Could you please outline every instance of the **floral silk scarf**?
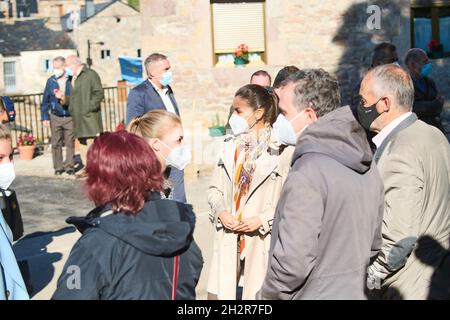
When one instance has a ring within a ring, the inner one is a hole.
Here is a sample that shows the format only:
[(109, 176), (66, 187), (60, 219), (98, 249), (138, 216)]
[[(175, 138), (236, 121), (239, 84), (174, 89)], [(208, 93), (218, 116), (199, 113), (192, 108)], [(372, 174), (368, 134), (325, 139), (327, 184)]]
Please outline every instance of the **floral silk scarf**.
[[(232, 213), (240, 223), (245, 218), (244, 214), (245, 201), (247, 198), (252, 179), (256, 166), (256, 160), (260, 157), (263, 152), (267, 151), (270, 143), (271, 127), (267, 125), (259, 131), (256, 143), (250, 134), (244, 134), (237, 137), (235, 142), (236, 146), (234, 157), (234, 168), (233, 191), (233, 200)], [(239, 236), (240, 258), (242, 261), (245, 257), (245, 243), (244, 234)]]

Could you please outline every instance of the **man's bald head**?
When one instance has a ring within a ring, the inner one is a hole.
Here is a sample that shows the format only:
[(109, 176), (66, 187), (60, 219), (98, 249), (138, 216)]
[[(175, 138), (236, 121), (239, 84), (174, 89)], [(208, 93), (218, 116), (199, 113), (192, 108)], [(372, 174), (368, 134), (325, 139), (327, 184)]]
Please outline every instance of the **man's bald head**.
[(73, 73), (74, 74), (78, 74), (78, 72), (82, 69), (83, 65), (82, 60), (81, 62), (80, 58), (75, 55), (70, 55), (66, 58), (65, 65), (66, 67), (71, 69)]
[(407, 112), (412, 110), (414, 99), (414, 86), (411, 78), (408, 72), (404, 69), (396, 65), (389, 64), (377, 67), (371, 70), (364, 78), (361, 85), (362, 90), (376, 97), (380, 98), (387, 95), (391, 100), (393, 105), (400, 111)]
[(72, 65), (81, 65), (82, 63), (82, 61), (75, 55), (69, 55), (66, 59), (66, 63)]

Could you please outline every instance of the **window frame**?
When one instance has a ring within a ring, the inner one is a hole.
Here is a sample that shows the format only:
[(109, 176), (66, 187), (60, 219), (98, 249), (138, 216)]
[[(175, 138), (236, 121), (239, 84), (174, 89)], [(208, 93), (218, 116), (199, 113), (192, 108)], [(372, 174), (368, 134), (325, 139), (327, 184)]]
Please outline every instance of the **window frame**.
[[(15, 92), (17, 89), (17, 67), (16, 69), (17, 62), (15, 61), (3, 61), (3, 75), (4, 87), (5, 93)], [(11, 64), (13, 67), (13, 74), (9, 74), (7, 75), (6, 70), (7, 70), (6, 66), (7, 64)], [(14, 79), (13, 80), (14, 84), (12, 87), (7, 85), (7, 76)]]
[(261, 60), (264, 64), (268, 65), (267, 54), (267, 37), (266, 14), (266, 0), (210, 0), (210, 23), (212, 50), (212, 56), (213, 66), (217, 65), (219, 61), (219, 54), (230, 54), (228, 53), (216, 53), (214, 41), (215, 40), (214, 27), (214, 19), (213, 4), (222, 3), (263, 3), (263, 28), (264, 46), (265, 50), (264, 52), (258, 51), (249, 51), (249, 53), (259, 53), (261, 57)]
[(109, 49), (101, 49), (100, 54), (100, 59), (103, 60), (111, 60), (111, 50)]
[[(411, 30), (410, 39), (411, 47), (413, 48), (415, 47), (414, 18), (416, 18), (416, 12), (421, 9), (430, 10), (431, 21), (432, 27), (432, 39), (435, 39), (441, 43), (440, 36), (440, 32), (439, 9), (445, 8), (450, 9), (450, 2), (433, 2), (421, 4), (417, 3), (411, 5), (410, 10), (410, 24)], [(443, 51), (443, 58), (450, 58), (450, 51)]]

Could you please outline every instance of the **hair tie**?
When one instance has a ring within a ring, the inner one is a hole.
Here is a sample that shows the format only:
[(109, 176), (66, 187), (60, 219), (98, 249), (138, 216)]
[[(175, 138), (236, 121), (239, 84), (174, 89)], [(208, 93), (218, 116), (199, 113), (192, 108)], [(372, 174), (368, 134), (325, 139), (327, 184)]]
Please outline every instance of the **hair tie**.
[(268, 86), (264, 86), (264, 87), (269, 94), (273, 94), (274, 93), (274, 89), (272, 87)]

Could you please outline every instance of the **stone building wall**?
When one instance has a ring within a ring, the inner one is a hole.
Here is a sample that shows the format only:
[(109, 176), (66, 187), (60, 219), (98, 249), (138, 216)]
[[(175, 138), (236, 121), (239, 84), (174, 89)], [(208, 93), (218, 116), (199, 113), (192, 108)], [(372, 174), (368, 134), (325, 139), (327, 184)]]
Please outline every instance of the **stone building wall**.
[[(72, 10), (76, 11), (80, 9), (80, 7), (84, 6), (87, 0), (75, 0), (77, 1), (71, 0), (38, 0), (38, 12), (37, 17), (49, 17), (60, 13), (59, 6), (61, 6), (62, 14), (66, 14), (72, 11)], [(93, 3), (96, 4), (107, 2), (109, 0), (93, 0)]]
[[(75, 31), (68, 34), (77, 46), (80, 58), (85, 62), (88, 55), (87, 40), (90, 40), (91, 44), (90, 54), (93, 63), (92, 68), (97, 71), (101, 78), (103, 86), (116, 86), (121, 77), (120, 67), (118, 59), (119, 56), (128, 56), (137, 57), (137, 50), (140, 49), (142, 44), (140, 40), (141, 30), (141, 19), (138, 11), (125, 4), (120, 2), (116, 2), (83, 23)], [(106, 49), (110, 50), (111, 55), (110, 59), (101, 59), (101, 49)], [(102, 41), (104, 45), (95, 44)]]

